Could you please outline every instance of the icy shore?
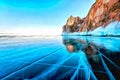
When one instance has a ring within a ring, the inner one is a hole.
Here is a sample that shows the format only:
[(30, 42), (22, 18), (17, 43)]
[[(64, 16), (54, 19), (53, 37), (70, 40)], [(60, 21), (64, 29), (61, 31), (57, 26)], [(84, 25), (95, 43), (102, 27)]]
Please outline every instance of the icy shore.
[(107, 26), (105, 28), (102, 26), (99, 27), (92, 31), (86, 32), (88, 31), (84, 32), (75, 32), (71, 33), (63, 32), (62, 36), (63, 34), (64, 36), (67, 35), (72, 36), (76, 35), (87, 36), (92, 36), (90, 35), (95, 36), (120, 36), (120, 22), (116, 21), (117, 22), (112, 22)]

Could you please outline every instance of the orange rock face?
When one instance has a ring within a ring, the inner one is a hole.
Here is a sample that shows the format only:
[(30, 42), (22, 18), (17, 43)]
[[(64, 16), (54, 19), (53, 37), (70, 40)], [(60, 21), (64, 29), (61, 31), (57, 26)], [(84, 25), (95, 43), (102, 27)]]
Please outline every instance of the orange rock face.
[(67, 21), (66, 25), (64, 25), (63, 30), (63, 31), (72, 32), (79, 31), (80, 24), (84, 23), (83, 22), (83, 19), (80, 19), (80, 17), (76, 17), (70, 16)]
[(67, 26), (73, 26), (73, 27), (78, 25), (80, 20), (80, 17), (76, 17), (70, 16), (70, 18), (68, 18), (66, 25)]
[(67, 22), (65, 26), (69, 27), (73, 27), (80, 26), (76, 28), (79, 28), (79, 31), (78, 29), (73, 31), (77, 31), (82, 32), (88, 31), (91, 31), (95, 29), (100, 26), (102, 26), (106, 27), (110, 22), (115, 21), (120, 21), (120, 0), (96, 0), (96, 1), (92, 6), (87, 16), (83, 19), (75, 19), (78, 17), (70, 17)]

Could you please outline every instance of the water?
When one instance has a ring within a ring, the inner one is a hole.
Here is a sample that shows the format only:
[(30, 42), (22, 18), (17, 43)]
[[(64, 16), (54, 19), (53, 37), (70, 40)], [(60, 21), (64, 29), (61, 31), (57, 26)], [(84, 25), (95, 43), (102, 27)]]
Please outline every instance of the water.
[(120, 80), (120, 38), (116, 37), (98, 37), (68, 36), (58, 36), (28, 37), (13, 37), (1, 36), (0, 41), (0, 79), (7, 80), (35, 80), (86, 80)]

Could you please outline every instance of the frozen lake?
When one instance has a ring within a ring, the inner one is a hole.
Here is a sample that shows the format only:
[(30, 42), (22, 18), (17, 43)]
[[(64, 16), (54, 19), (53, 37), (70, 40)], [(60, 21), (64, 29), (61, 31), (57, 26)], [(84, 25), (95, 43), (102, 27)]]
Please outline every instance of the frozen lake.
[(14, 37), (1, 36), (0, 39), (0, 79), (7, 80), (71, 80), (120, 80), (120, 38), (118, 37), (99, 37), (79, 36), (57, 36), (29, 37)]

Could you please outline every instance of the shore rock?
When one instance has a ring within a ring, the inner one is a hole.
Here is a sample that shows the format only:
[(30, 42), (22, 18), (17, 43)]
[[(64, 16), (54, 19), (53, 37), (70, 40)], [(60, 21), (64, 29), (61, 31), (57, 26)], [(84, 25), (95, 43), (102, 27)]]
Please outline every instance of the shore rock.
[(84, 18), (82, 20), (80, 17), (76, 17), (70, 16), (70, 19), (69, 17), (66, 23), (63, 27), (63, 32), (79, 32), (92, 31), (97, 28), (101, 26), (103, 26), (103, 28), (107, 27), (107, 25), (108, 25), (112, 22), (118, 21), (119, 23), (120, 19), (120, 0), (96, 0), (96, 1), (92, 6), (89, 12), (88, 11), (88, 15)]

